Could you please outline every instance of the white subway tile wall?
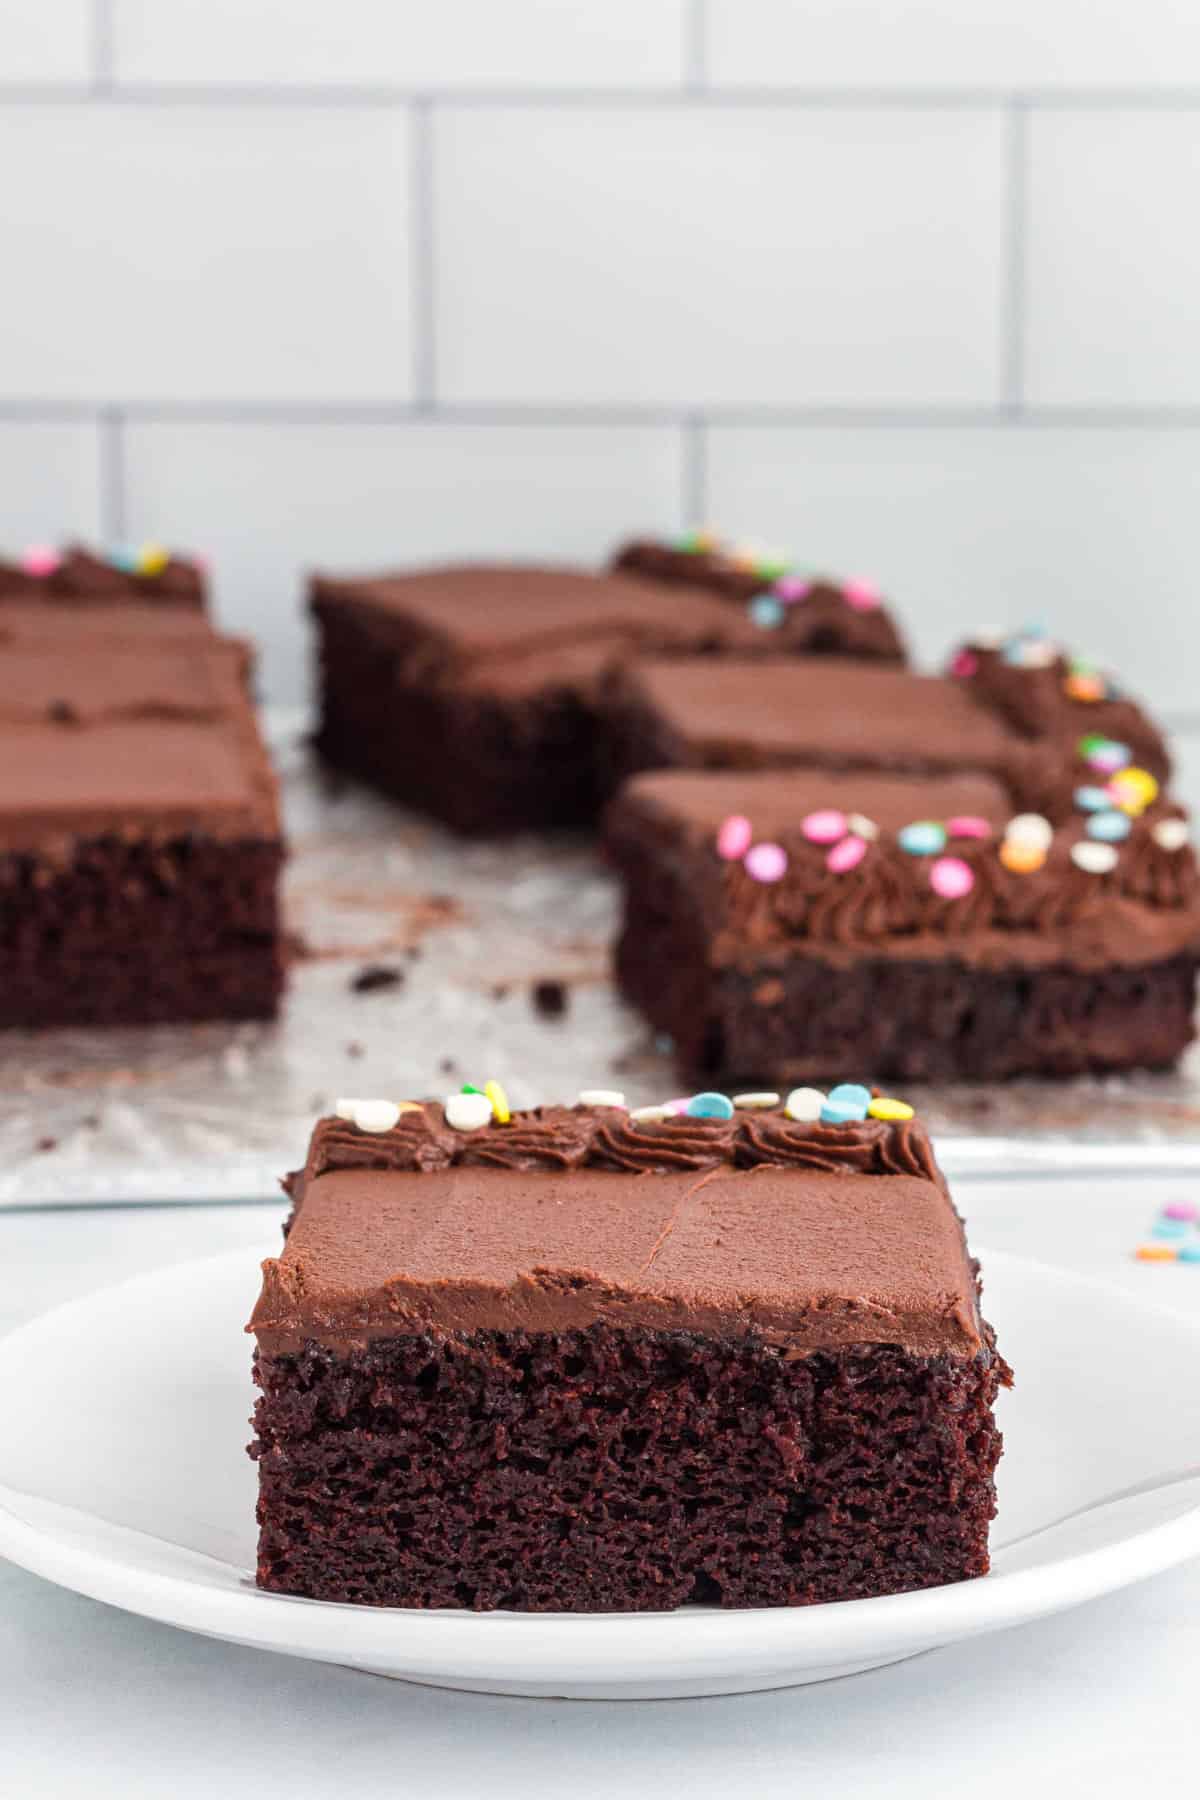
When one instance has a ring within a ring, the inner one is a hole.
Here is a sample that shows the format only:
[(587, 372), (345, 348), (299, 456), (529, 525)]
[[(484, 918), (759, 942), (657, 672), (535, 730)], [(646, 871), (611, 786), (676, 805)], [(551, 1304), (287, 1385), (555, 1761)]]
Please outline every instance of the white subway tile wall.
[(1199, 713), (1191, 671), (1200, 655), (1190, 541), (1200, 490), (1200, 252), (1192, 225), (1200, 182), (1200, 7), (1190, 0), (664, 0), (338, 0), (6, 0), (0, 7), (0, 546), (71, 534), (111, 542), (161, 536), (212, 555), (222, 618), (263, 642), (266, 692), (289, 701), (305, 690), (299, 580), (304, 566), (363, 567), (470, 553), (596, 559), (628, 529), (669, 531), (703, 520), (731, 533), (791, 544), (800, 560), (873, 576), (891, 592), (927, 659), (973, 623), (1042, 617), (1130, 675), (1163, 708)]

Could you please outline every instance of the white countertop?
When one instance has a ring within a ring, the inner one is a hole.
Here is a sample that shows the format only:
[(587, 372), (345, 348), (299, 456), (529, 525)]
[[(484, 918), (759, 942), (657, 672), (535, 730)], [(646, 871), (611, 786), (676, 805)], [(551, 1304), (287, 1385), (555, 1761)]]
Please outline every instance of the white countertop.
[[(214, 1792), (251, 1791), (257, 1800), (374, 1800), (374, 1796), (521, 1796), (568, 1790), (574, 1798), (651, 1796), (686, 1786), (690, 1800), (744, 1793), (766, 1800), (812, 1791), (916, 1800), (961, 1782), (980, 1800), (1013, 1796), (1051, 1774), (1090, 1796), (1192, 1795), (1197, 1779), (1196, 1691), (1200, 1664), (1200, 1562), (1052, 1620), (848, 1680), (731, 1699), (625, 1704), (506, 1700), (425, 1689), (204, 1640), (109, 1609), (0, 1563), (0, 1791), (23, 1800), (157, 1796), (210, 1800)], [(0, 1331), (65, 1298), (159, 1265), (245, 1245), (248, 1265), (277, 1245), (278, 1208), (225, 1206), (0, 1214)], [(1068, 1191), (1047, 1180), (971, 1182), (967, 1202), (972, 1241), (1100, 1275), (1200, 1316), (1200, 1268), (1135, 1265), (1128, 1254), (1163, 1199), (1200, 1193), (1200, 1176), (1171, 1182), (1106, 1177)], [(1196, 1370), (1163, 1369), (1163, 1384), (1196, 1379)]]

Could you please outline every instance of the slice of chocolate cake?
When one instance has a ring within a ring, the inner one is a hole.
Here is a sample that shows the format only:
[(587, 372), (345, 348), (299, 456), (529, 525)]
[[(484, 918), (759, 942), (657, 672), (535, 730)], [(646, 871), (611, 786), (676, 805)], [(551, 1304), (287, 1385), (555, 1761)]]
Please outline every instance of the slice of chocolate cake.
[(837, 579), (795, 568), (788, 557), (723, 541), (711, 531), (692, 531), (671, 542), (641, 538), (625, 544), (614, 556), (612, 568), (647, 579), (714, 593), (737, 605), (763, 631), (774, 635), (806, 655), (830, 655), (898, 663), (906, 662), (905, 647), (898, 627), (875, 584), (861, 579)]
[(1000, 1441), (991, 1406), (1008, 1372), (979, 1313), (977, 1272), (925, 1133), (904, 1104), (854, 1091), (747, 1097), (743, 1108), (716, 1094), (628, 1115), (618, 1103), (512, 1114), (496, 1089), (431, 1106), (347, 1105), (354, 1119), (318, 1124), (284, 1254), (266, 1262), (254, 1317), (260, 1586), (282, 1593), (375, 1605), (593, 1611), (807, 1604), (919, 1589), (984, 1574)]
[(1126, 766), (1104, 787), (1086, 788), (1057, 828), (993, 775), (915, 778), (830, 770), (663, 771), (638, 777), (624, 790), (608, 816), (608, 850), (625, 881), (625, 915), (616, 958), (620, 986), (658, 1028), (673, 1036), (683, 1067), (693, 1072), (802, 1081), (867, 1068), (876, 1076), (907, 1079), (994, 1079), (1021, 1073), (1052, 1075), (1170, 1064), (1191, 1041), (1200, 946), (1200, 880), (1181, 810), (1158, 797), (1146, 771)]

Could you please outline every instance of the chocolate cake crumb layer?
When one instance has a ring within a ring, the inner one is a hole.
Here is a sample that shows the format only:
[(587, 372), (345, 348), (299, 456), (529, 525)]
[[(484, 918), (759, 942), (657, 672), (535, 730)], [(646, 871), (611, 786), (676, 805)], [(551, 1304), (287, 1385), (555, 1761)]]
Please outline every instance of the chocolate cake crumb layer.
[(285, 1593), (379, 1605), (597, 1611), (659, 1609), (687, 1604), (792, 1605), (902, 1591), (985, 1573), (999, 1439), (990, 1409), (1008, 1372), (979, 1313), (977, 1272), (923, 1130), (909, 1116), (822, 1126), (775, 1106), (726, 1118), (635, 1119), (616, 1106), (545, 1107), (456, 1131), (437, 1103), (408, 1104), (394, 1127), (376, 1133), (338, 1119), (320, 1122), (304, 1170), (287, 1181), (297, 1206), (283, 1256), (267, 1261), (255, 1317), (261, 1586)]

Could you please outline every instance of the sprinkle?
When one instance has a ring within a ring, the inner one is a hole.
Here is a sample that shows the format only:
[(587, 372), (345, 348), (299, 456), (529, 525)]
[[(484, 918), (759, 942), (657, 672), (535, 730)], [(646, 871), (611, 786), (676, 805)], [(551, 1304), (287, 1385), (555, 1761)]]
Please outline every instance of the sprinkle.
[(765, 1110), (777, 1106), (780, 1101), (780, 1094), (764, 1091), (763, 1092), (745, 1093), (733, 1096), (733, 1105), (737, 1110)]
[(876, 609), (881, 605), (882, 596), (880, 590), (870, 581), (852, 578), (842, 582), (842, 592), (845, 600), (854, 610), (867, 611)]
[(460, 1090), (461, 1093), (469, 1095), (479, 1095), (483, 1094), (484, 1090), (478, 1086), (470, 1083), (464, 1083)]
[(787, 871), (788, 858), (782, 847), (772, 841), (753, 845), (743, 858), (743, 866), (752, 879), (767, 884), (779, 881)]
[(848, 823), (846, 816), (840, 811), (832, 809), (824, 809), (807, 814), (801, 822), (801, 833), (807, 841), (822, 844), (831, 844), (842, 838), (847, 831)]
[(687, 1107), (687, 1116), (695, 1118), (725, 1120), (732, 1119), (734, 1112), (733, 1102), (726, 1096), (716, 1092), (706, 1091), (695, 1095), (689, 1101)]
[(357, 1099), (349, 1098), (340, 1098), (335, 1101), (334, 1114), (340, 1119), (347, 1122), (352, 1122), (357, 1108), (364, 1103)]
[(675, 546), (678, 550), (691, 554), (700, 554), (712, 551), (716, 548), (719, 540), (715, 532), (707, 528), (696, 528), (685, 532), (677, 541)]
[(507, 1095), (504, 1088), (498, 1081), (490, 1080), (484, 1084), (484, 1094), (490, 1101), (495, 1119), (499, 1124), (507, 1124), (511, 1122), (511, 1111)]
[(138, 572), (138, 556), (136, 551), (121, 546), (109, 553), (108, 561), (112, 567), (128, 574), (134, 574)]
[(784, 573), (775, 581), (773, 590), (778, 599), (787, 604), (793, 604), (807, 598), (812, 589), (813, 583), (807, 576), (791, 573)]
[(1122, 841), (1128, 836), (1132, 828), (1131, 819), (1123, 812), (1111, 810), (1093, 813), (1087, 820), (1085, 829), (1090, 838), (1109, 843)]
[(1076, 866), (1087, 873), (1101, 875), (1109, 873), (1117, 866), (1119, 852), (1110, 844), (1085, 841), (1080, 841), (1073, 845), (1070, 852), (1071, 858)]
[(777, 579), (786, 575), (791, 565), (791, 558), (778, 550), (767, 549), (759, 551), (755, 565), (755, 571), (761, 579), (774, 583)]
[(892, 1122), (910, 1119), (915, 1116), (914, 1108), (910, 1104), (888, 1097), (880, 1096), (873, 1099), (868, 1108), (868, 1116), (872, 1118)]
[(1054, 831), (1050, 821), (1042, 815), (1029, 813), (1013, 816), (1005, 828), (1005, 839), (1019, 842), (1045, 850), (1049, 849), (1053, 839)]
[(1200, 1208), (1195, 1203), (1184, 1201), (1174, 1201), (1166, 1204), (1162, 1210), (1162, 1216), (1169, 1219), (1188, 1222), (1200, 1221)]
[(864, 859), (868, 852), (868, 844), (863, 838), (855, 835), (848, 835), (830, 849), (826, 857), (826, 867), (832, 872), (838, 874), (851, 871)]
[(53, 547), (45, 545), (34, 545), (27, 548), (21, 557), (21, 567), (26, 574), (43, 579), (53, 574), (61, 564), (61, 557)]
[(144, 576), (152, 577), (157, 576), (164, 572), (170, 561), (170, 552), (159, 544), (150, 542), (142, 544), (137, 554), (136, 572)]
[(1082, 672), (1075, 672), (1068, 675), (1063, 683), (1064, 692), (1069, 698), (1079, 702), (1097, 702), (1106, 698), (1106, 686), (1103, 678), (1095, 674)]
[(1135, 767), (1127, 767), (1114, 774), (1109, 784), (1110, 791), (1124, 811), (1138, 815), (1155, 801), (1160, 791), (1158, 780), (1146, 770)]
[(1161, 1243), (1144, 1243), (1139, 1245), (1134, 1253), (1136, 1260), (1151, 1262), (1171, 1262), (1177, 1260), (1179, 1253), (1175, 1246)]
[(1076, 789), (1073, 797), (1076, 808), (1081, 811), (1092, 812), (1108, 810), (1112, 805), (1112, 797), (1107, 788), (1091, 785), (1083, 785)]
[(587, 1107), (598, 1107), (624, 1109), (626, 1104), (624, 1092), (616, 1090), (589, 1089), (578, 1092), (578, 1104)]
[(950, 668), (951, 676), (960, 679), (971, 679), (978, 671), (979, 666), (978, 657), (973, 650), (964, 647), (958, 650), (951, 661)]
[(822, 1108), (820, 1114), (820, 1122), (824, 1124), (844, 1124), (863, 1121), (866, 1117), (866, 1107), (857, 1105), (850, 1102), (836, 1101), (829, 1099)]
[(395, 1126), (400, 1116), (400, 1108), (394, 1103), (385, 1099), (370, 1099), (357, 1102), (352, 1115), (352, 1122), (357, 1129), (370, 1133), (386, 1132)]
[(750, 821), (742, 815), (728, 815), (719, 828), (716, 841), (717, 853), (723, 860), (740, 861), (750, 847), (753, 833)]
[(846, 816), (846, 829), (855, 836), (870, 842), (875, 840), (879, 834), (879, 827), (874, 821), (860, 813), (854, 812)]
[(1189, 839), (1189, 827), (1186, 820), (1177, 818), (1169, 818), (1157, 822), (1153, 827), (1152, 835), (1156, 843), (1166, 851), (1177, 852), (1185, 847)]
[(946, 821), (946, 831), (949, 838), (987, 839), (993, 834), (990, 822), (980, 816), (970, 815), (958, 815)]
[(946, 846), (946, 832), (944, 826), (935, 821), (927, 820), (912, 823), (903, 827), (897, 834), (897, 841), (900, 847), (909, 854), (921, 856), (935, 855)]
[(682, 1097), (673, 1099), (663, 1103), (664, 1108), (669, 1116), (682, 1116), (686, 1114), (689, 1103), (689, 1097)]
[(1011, 873), (1033, 873), (1041, 869), (1046, 861), (1046, 851), (1039, 845), (1031, 840), (1006, 838), (999, 850), (1000, 861)]
[(1200, 1263), (1200, 1245), (1193, 1241), (1179, 1246), (1177, 1254), (1178, 1261), (1189, 1264)]
[(769, 594), (760, 594), (749, 601), (749, 614), (754, 623), (762, 629), (776, 629), (782, 624), (786, 615), (784, 605), (776, 598)]
[(1132, 761), (1132, 752), (1128, 746), (1115, 740), (1089, 735), (1081, 739), (1079, 745), (1080, 754), (1090, 767), (1102, 773), (1112, 774), (1127, 767)]
[(1172, 1240), (1189, 1235), (1189, 1226), (1187, 1222), (1163, 1217), (1155, 1222), (1151, 1230), (1151, 1236), (1158, 1239), (1167, 1239)]
[(793, 1121), (812, 1123), (819, 1121), (826, 1102), (826, 1095), (819, 1090), (809, 1087), (800, 1087), (789, 1092), (784, 1107), (785, 1115)]
[(840, 1083), (830, 1089), (827, 1097), (829, 1101), (845, 1104), (861, 1105), (865, 1112), (871, 1101), (872, 1097), (870, 1090), (859, 1083)]
[(646, 1123), (663, 1122), (672, 1116), (670, 1109), (662, 1103), (644, 1106), (633, 1111), (628, 1115), (631, 1121), (637, 1123)]
[(399, 1113), (403, 1115), (415, 1112), (424, 1112), (424, 1107), (420, 1102), (408, 1100), (397, 1102)]
[(943, 857), (935, 861), (929, 871), (930, 886), (940, 898), (951, 900), (964, 897), (971, 892), (975, 884), (975, 874), (967, 862), (955, 857)]
[(477, 1092), (449, 1095), (444, 1102), (445, 1123), (453, 1130), (466, 1132), (474, 1131), (489, 1125), (493, 1116), (492, 1101), (485, 1095)]
[(1059, 656), (1058, 646), (1049, 640), (1039, 639), (1025, 645), (1021, 661), (1024, 667), (1036, 669), (1051, 667)]

